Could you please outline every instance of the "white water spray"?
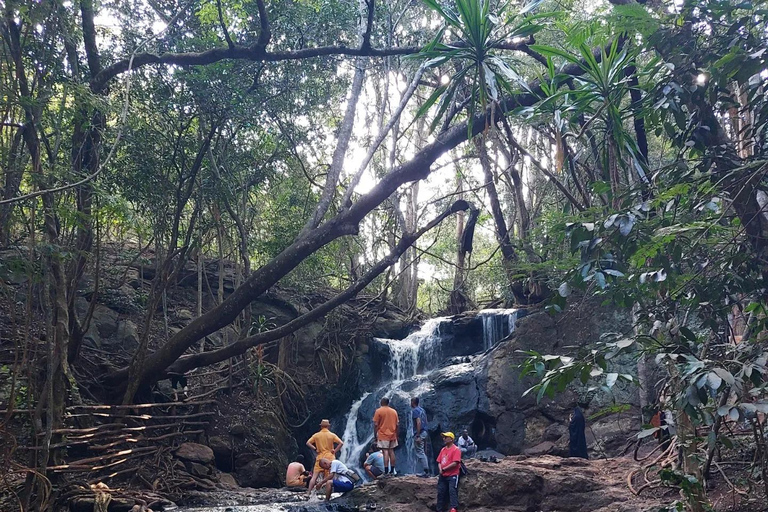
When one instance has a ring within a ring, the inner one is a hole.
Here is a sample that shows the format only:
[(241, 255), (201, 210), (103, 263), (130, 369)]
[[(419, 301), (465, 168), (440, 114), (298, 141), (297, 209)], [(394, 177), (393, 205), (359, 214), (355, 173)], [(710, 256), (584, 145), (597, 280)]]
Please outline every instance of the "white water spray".
[(488, 309), (478, 312), (478, 317), (482, 320), (483, 326), (483, 338), (485, 351), (491, 348), (500, 341), (514, 332), (516, 323), (518, 316), (518, 309)]

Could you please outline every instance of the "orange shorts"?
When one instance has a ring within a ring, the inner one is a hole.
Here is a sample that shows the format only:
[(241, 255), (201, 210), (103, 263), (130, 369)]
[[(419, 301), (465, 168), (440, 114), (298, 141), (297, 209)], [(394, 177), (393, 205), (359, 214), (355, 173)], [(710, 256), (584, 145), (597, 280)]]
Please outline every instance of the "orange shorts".
[(325, 458), (331, 460), (331, 461), (335, 460), (335, 455), (331, 452), (326, 452), (324, 453), (318, 454), (316, 458), (313, 472), (316, 474), (323, 472), (324, 470), (319, 464), (321, 459)]

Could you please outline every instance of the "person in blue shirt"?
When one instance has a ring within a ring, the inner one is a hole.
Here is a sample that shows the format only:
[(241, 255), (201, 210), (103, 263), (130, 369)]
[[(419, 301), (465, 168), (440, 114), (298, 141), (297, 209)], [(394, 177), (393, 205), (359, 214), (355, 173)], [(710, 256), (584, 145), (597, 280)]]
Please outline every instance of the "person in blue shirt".
[(368, 455), (364, 463), (364, 467), (368, 475), (375, 479), (376, 479), (384, 473), (384, 459), (383, 452), (379, 450), (375, 442), (371, 447), (371, 451)]
[(428, 437), (428, 428), (427, 417), (424, 409), (419, 406), (419, 398), (414, 396), (411, 400), (411, 414), (413, 422), (414, 450), (418, 461), (422, 467), (422, 472), (418, 475), (426, 477), (430, 476), (429, 462), (425, 450)]

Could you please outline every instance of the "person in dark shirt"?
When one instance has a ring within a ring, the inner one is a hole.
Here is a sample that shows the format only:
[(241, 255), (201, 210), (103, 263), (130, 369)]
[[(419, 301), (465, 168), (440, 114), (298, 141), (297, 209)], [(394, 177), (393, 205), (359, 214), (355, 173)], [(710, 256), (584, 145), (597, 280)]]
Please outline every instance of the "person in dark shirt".
[(585, 432), (586, 423), (585, 418), (581, 409), (578, 405), (575, 405), (569, 424), (569, 457), (578, 457), (588, 459), (587, 446)]

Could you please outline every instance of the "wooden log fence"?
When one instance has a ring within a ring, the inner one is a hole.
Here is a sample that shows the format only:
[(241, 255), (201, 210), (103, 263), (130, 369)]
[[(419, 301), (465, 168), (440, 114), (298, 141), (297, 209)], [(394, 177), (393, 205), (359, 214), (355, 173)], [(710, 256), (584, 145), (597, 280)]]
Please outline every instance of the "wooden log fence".
[[(187, 399), (180, 399), (175, 389), (173, 401), (123, 405), (93, 404), (77, 404), (66, 407), (64, 427), (52, 430), (55, 438), (49, 449), (62, 450), (59, 464), (46, 468), (50, 473), (86, 473), (84, 480), (93, 483), (135, 472), (137, 460), (160, 455), (176, 442), (187, 440), (197, 440), (200, 435), (204, 434), (211, 417), (215, 414), (216, 394), (247, 383), (247, 362), (241, 359), (214, 369), (187, 374)], [(19, 446), (18, 450), (28, 453), (43, 450), (41, 441), (45, 433), (41, 432), (33, 446)], [(0, 410), (0, 414), (20, 415), (34, 413), (33, 409)], [(67, 461), (67, 454), (80, 456), (77, 460)], [(233, 376), (239, 377), (235, 383)]]

